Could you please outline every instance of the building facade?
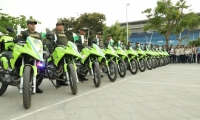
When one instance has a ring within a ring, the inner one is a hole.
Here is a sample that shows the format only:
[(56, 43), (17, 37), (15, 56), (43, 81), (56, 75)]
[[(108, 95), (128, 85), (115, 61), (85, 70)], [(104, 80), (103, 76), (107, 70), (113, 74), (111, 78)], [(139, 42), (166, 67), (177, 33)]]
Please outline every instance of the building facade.
[[(131, 33), (129, 40), (133, 42), (134, 43), (138, 42), (142, 44), (148, 43), (155, 44), (161, 46), (166, 44), (165, 37), (157, 32), (152, 32), (150, 31), (146, 32), (145, 33), (143, 29), (145, 24), (146, 24), (148, 20), (139, 20), (141, 21), (136, 21), (128, 22), (128, 28)], [(187, 45), (189, 41), (198, 39), (199, 37), (200, 39), (200, 29), (192, 31), (191, 31), (188, 38), (184, 39), (181, 44), (183, 45)], [(172, 34), (169, 39), (169, 45), (177, 46), (176, 45), (178, 44), (178, 40), (176, 40), (176, 36)], [(186, 30), (185, 30), (179, 35), (182, 37), (187, 36), (188, 31)], [(120, 23), (121, 27), (126, 27), (126, 23)], [(200, 13), (196, 13), (199, 15), (200, 15)]]

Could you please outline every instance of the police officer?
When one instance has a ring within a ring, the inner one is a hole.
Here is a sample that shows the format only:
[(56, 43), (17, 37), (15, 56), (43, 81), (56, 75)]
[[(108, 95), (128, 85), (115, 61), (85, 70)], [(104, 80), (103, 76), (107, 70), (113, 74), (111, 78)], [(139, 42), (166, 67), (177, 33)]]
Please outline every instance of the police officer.
[[(41, 34), (35, 31), (37, 23), (37, 21), (32, 19), (28, 19), (30, 20), (27, 20), (27, 27), (28, 29), (24, 31), (22, 31), (18, 38), (18, 40), (22, 41), (26, 41), (27, 37), (30, 36), (37, 39), (42, 40), (41, 35)], [(36, 84), (36, 93), (43, 93), (43, 92), (40, 88), (39, 90), (39, 85)], [(19, 67), (18, 65), (17, 67)]]
[[(88, 29), (89, 31), (89, 29), (85, 27), (81, 27), (83, 28), (79, 29), (79, 40), (75, 41), (75, 43), (77, 46), (80, 52), (84, 47), (84, 46), (88, 46), (86, 45), (87, 41), (85, 38), (86, 38), (86, 33)], [(80, 37), (83, 36), (83, 38)], [(84, 43), (81, 42), (83, 41)], [(82, 40), (82, 39), (83, 39), (84, 40)]]
[[(80, 51), (85, 47), (83, 46), (87, 46), (87, 40), (85, 39), (86, 35), (85, 37), (87, 30), (88, 32), (89, 28), (83, 27), (80, 29), (79, 30), (79, 40), (75, 41), (75, 45), (76, 44), (79, 51)], [(78, 77), (80, 81), (86, 81), (89, 79), (85, 78), (85, 76), (79, 73), (78, 72)], [(83, 40), (84, 43), (82, 43)]]
[[(47, 46), (49, 50), (49, 53), (52, 54), (54, 50), (54, 48), (58, 45), (63, 45), (67, 46), (67, 40), (68, 42), (66, 35), (64, 33), (64, 23), (62, 21), (58, 21), (56, 24), (56, 28), (52, 31), (53, 37), (52, 35), (52, 39), (49, 39), (49, 44), (48, 42)], [(64, 83), (66, 82), (60, 81), (57, 80), (56, 83), (58, 88), (59, 87), (62, 85), (62, 86), (66, 86), (69, 84)]]
[(92, 43), (98, 44), (97, 45), (101, 47), (103, 46), (99, 44), (102, 42), (103, 42), (102, 39), (102, 33), (100, 31), (96, 33), (96, 39), (95, 37), (92, 41)]
[(139, 46), (139, 42), (136, 42), (135, 46), (135, 50), (138, 50)]
[[(49, 38), (49, 43), (47, 44), (49, 51), (50, 54), (52, 54), (54, 50), (54, 48), (58, 45), (67, 45), (67, 40), (68, 42), (66, 35), (65, 36), (63, 29), (64, 31), (64, 23), (60, 21), (59, 20), (56, 24), (56, 28), (52, 31), (53, 35), (51, 41)], [(56, 40), (56, 41), (53, 40), (57, 39)], [(54, 36), (55, 35), (57, 36)]]
[(113, 35), (109, 34), (107, 36), (107, 44), (113, 46), (114, 42), (113, 38), (112, 40), (112, 36)]

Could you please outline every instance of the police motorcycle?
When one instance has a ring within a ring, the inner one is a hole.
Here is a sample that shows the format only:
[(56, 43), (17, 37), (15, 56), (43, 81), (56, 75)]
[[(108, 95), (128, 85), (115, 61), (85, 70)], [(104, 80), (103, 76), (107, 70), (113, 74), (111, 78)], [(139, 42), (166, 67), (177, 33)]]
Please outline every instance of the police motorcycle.
[(146, 62), (147, 64), (146, 59), (146, 55), (145, 51), (142, 50), (140, 45), (139, 43), (138, 49), (136, 51), (138, 55), (137, 59), (138, 63), (139, 70), (142, 72), (144, 72), (146, 69), (147, 65)]
[(136, 51), (134, 50), (133, 50), (132, 46), (132, 42), (129, 42), (131, 43), (127, 45), (125, 50), (124, 50), (128, 57), (125, 57), (124, 60), (125, 61), (127, 66), (127, 70), (129, 70), (132, 74), (136, 74), (138, 71), (138, 60), (137, 62), (138, 55)]
[[(39, 74), (37, 76), (38, 81), (40, 81), (45, 78), (48, 78), (56, 88), (57, 88), (53, 81), (54, 80), (61, 81), (66, 83), (71, 86), (70, 87), (73, 95), (76, 95), (78, 91), (77, 85), (78, 79), (76, 71), (77, 70), (75, 62), (76, 62), (76, 59), (81, 59), (82, 57), (80, 53), (78, 51), (75, 44), (73, 42), (69, 41), (68, 41), (67, 45), (54, 45), (56, 46), (53, 52), (50, 56), (47, 50), (46, 52), (45, 50), (44, 55), (45, 60), (44, 62), (40, 62), (39, 61), (38, 66), (41, 66), (37, 69), (39, 70)], [(56, 35), (51, 32), (47, 32), (46, 37), (48, 39), (52, 40), (53, 36), (52, 38), (53, 35), (55, 39), (54, 41), (57, 41), (57, 39)]]
[[(38, 66), (39, 61), (44, 61), (43, 56), (43, 45), (42, 41), (29, 36), (30, 37), (27, 37), (26, 41), (21, 41), (17, 39), (15, 39), (9, 36), (4, 36), (0, 38), (1, 45), (0, 64), (1, 68), (0, 69), (0, 96), (4, 94), (7, 89), (8, 85), (15, 86), (19, 89), (20, 93), (22, 93), (23, 101), (23, 105), (25, 109), (27, 109), (31, 107), (31, 95), (36, 92), (36, 76), (38, 73), (37, 67), (38, 68), (41, 66)], [(7, 28), (7, 31), (11, 33), (15, 33), (13, 28)], [(21, 32), (18, 32), (18, 36), (19, 34)]]
[(100, 66), (100, 70), (101, 68), (103, 72), (106, 73), (107, 73), (109, 80), (112, 82), (116, 81), (118, 74), (118, 68), (116, 62), (115, 63), (116, 58), (118, 58), (119, 57), (116, 52), (113, 48), (113, 47), (109, 45), (106, 43), (105, 42), (103, 46), (103, 41), (100, 41), (100, 46), (102, 46), (102, 49), (101, 50), (105, 56), (105, 58), (101, 57), (98, 58), (98, 59)]
[(77, 72), (79, 75), (86, 76), (92, 76), (92, 77), (95, 87), (99, 87), (101, 84), (101, 73), (98, 58), (100, 57), (105, 58), (105, 56), (99, 47), (99, 46), (93, 43), (92, 44), (91, 46), (88, 46), (89, 30), (90, 30), (88, 27), (87, 31), (88, 35), (87, 34), (87, 39), (84, 39), (84, 37), (82, 34), (81, 39), (81, 44), (80, 42), (76, 43), (77, 47), (84, 47), (79, 51), (83, 58), (81, 59), (77, 59), (76, 62), (77, 68)]
[(126, 76), (126, 72), (127, 66), (125, 65), (127, 65), (125, 61), (126, 58), (128, 57), (126, 53), (122, 48), (121, 41), (118, 41), (117, 47), (116, 45), (114, 48), (114, 49), (119, 57), (118, 57), (116, 61), (118, 68), (118, 72), (120, 76), (121, 78), (122, 76), (122, 78)]

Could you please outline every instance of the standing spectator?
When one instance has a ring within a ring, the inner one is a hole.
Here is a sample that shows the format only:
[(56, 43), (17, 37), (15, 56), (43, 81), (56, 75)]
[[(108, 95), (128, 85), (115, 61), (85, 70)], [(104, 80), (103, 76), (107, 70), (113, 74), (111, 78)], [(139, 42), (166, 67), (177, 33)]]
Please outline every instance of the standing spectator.
[(197, 59), (198, 65), (200, 63), (199, 59), (200, 61), (200, 43), (199, 46), (197, 48)]
[(191, 47), (190, 45), (188, 49), (189, 49), (189, 55), (188, 62), (191, 63), (192, 63), (193, 53), (192, 45)]
[(192, 62), (196, 63), (196, 59), (197, 49), (194, 44), (192, 49), (193, 53), (193, 58)]
[(184, 48), (181, 44), (180, 51), (180, 62), (182, 63), (186, 62), (184, 60)]
[(171, 46), (170, 53), (170, 58), (174, 64), (175, 61), (175, 50), (173, 46)]
[(180, 46), (177, 46), (175, 50), (176, 59), (176, 63), (180, 63)]
[(185, 62), (189, 62), (189, 57), (190, 51), (187, 46), (185, 49), (185, 53), (184, 51), (185, 55)]

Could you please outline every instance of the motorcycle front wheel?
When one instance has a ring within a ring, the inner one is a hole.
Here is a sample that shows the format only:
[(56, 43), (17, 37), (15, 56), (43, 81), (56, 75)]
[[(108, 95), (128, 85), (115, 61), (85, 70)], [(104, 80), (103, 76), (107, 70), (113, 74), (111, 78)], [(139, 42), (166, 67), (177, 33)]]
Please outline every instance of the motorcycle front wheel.
[(123, 60), (119, 60), (118, 65), (118, 72), (120, 76), (120, 77), (124, 78), (126, 75), (126, 64)]
[(101, 84), (101, 74), (99, 64), (98, 62), (94, 62), (93, 65), (93, 69), (94, 79), (93, 79), (95, 87), (99, 87)]

